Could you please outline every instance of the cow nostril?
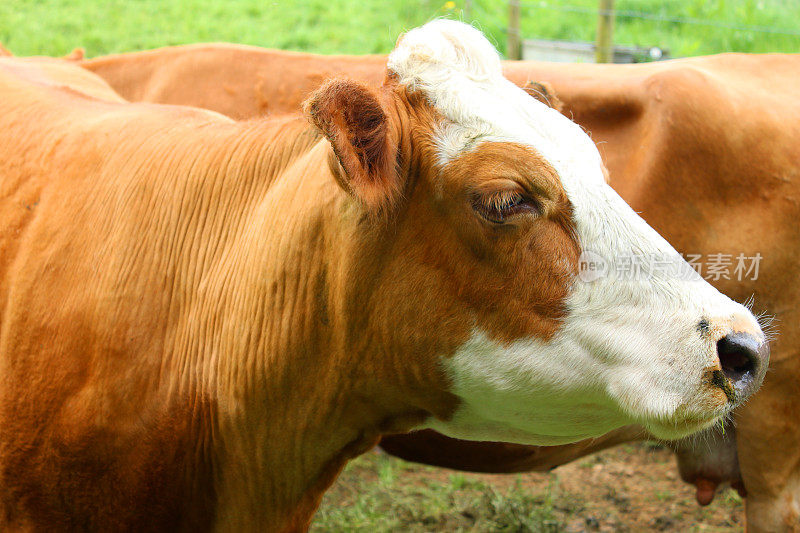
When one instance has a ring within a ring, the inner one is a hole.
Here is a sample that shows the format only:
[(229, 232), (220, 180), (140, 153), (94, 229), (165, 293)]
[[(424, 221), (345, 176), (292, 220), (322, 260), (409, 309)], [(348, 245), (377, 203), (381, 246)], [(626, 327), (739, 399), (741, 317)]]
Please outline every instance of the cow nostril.
[(753, 364), (742, 352), (731, 352), (733, 353), (720, 354), (720, 361), (724, 375), (735, 382), (740, 380), (745, 374), (753, 370)]
[(719, 359), (723, 374), (736, 385), (745, 381), (749, 381), (755, 371), (758, 359), (758, 354), (759, 344), (755, 338), (746, 334), (736, 333), (725, 336), (717, 342), (717, 350)]

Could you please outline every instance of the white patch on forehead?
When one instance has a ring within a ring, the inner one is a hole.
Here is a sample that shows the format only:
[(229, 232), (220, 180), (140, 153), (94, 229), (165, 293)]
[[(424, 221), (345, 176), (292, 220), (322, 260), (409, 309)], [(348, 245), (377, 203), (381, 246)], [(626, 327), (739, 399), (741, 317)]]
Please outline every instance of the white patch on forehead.
[(433, 138), (439, 156), (437, 162), (441, 168), (460, 155), (474, 148), (479, 144), (489, 139), (498, 140), (489, 127), (482, 130), (471, 130), (450, 122), (438, 125), (437, 129), (434, 133)]
[(448, 20), (437, 20), (406, 33), (389, 57), (388, 68), (397, 75), (399, 82), (410, 89), (424, 93), (432, 106), (449, 120), (434, 135), (442, 164), (485, 141), (515, 142), (532, 146), (559, 172), (569, 195), (569, 181), (576, 177), (583, 181), (603, 182), (602, 166), (599, 154), (591, 139), (578, 126), (555, 110), (538, 101), (503, 77), (499, 55), (482, 34), (471, 26)]

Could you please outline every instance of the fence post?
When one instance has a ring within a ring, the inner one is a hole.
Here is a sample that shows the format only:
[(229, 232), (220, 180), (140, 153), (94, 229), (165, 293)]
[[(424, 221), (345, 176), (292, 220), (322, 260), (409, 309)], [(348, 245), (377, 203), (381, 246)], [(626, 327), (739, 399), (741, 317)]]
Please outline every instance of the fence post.
[(507, 59), (517, 60), (520, 59), (520, 32), (519, 28), (520, 16), (520, 4), (519, 0), (509, 0), (509, 16), (507, 34), (507, 42), (506, 55)]
[(614, 20), (614, 0), (599, 0), (599, 8), (596, 41), (596, 50), (595, 57), (597, 63), (609, 63), (613, 62), (614, 46), (613, 42)]

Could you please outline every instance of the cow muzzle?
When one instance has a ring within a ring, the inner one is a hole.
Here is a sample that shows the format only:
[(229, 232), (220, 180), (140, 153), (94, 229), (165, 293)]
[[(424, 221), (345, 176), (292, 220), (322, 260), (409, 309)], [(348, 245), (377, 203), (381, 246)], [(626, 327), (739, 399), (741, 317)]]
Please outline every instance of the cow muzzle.
[(721, 370), (712, 371), (711, 383), (723, 390), (730, 403), (739, 403), (751, 396), (760, 386), (764, 378), (769, 361), (770, 350), (768, 342), (746, 332), (734, 332), (723, 337), (717, 341), (717, 352)]

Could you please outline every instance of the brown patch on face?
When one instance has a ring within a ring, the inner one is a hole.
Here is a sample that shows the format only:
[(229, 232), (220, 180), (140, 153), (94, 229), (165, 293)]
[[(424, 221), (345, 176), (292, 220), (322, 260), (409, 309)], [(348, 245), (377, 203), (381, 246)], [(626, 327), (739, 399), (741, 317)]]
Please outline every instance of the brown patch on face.
[[(398, 236), (398, 266), (386, 276), (392, 279), (395, 306), (391, 313), (401, 313), (405, 306), (396, 303), (412, 297), (418, 306), (394, 322), (395, 329), (409, 321), (408, 336), (420, 337), (420, 331), (437, 336), (434, 352), (439, 357), (451, 354), (467, 340), (476, 326), (497, 341), (506, 343), (525, 338), (550, 339), (560, 327), (566, 312), (564, 303), (577, 277), (580, 249), (573, 222), (571, 205), (555, 170), (533, 148), (515, 143), (485, 142), (439, 169), (434, 166), (424, 171), (413, 191)], [(535, 204), (536, 210), (514, 214), (501, 224), (490, 222), (475, 208), (475, 203), (511, 189)], [(437, 160), (433, 146), (426, 158), (430, 161)]]
[[(547, 340), (556, 332), (565, 313), (564, 302), (577, 276), (580, 251), (572, 217), (572, 208), (555, 169), (531, 147), (513, 143), (485, 142), (476, 149), (462, 155), (447, 165), (440, 175), (445, 197), (462, 203), (453, 214), (463, 219), (456, 227), (473, 258), (464, 260), (473, 264), (472, 282), (468, 282), (458, 291), (479, 313), (478, 326), (493, 337), (506, 342), (533, 336)], [(513, 215), (502, 224), (490, 223), (473, 210), (464, 209), (463, 203), (481, 202), (511, 188), (534, 205), (536, 210)]]

